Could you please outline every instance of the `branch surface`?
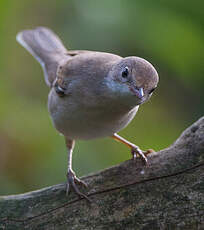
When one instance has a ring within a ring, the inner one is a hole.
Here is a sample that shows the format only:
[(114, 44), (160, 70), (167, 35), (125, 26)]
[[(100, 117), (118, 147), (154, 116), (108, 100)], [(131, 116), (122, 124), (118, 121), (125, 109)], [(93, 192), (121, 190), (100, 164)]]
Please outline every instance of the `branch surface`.
[[(184, 131), (181, 135), (170, 147), (158, 152), (149, 155), (149, 166), (144, 167), (142, 162), (139, 158), (135, 161), (130, 160), (113, 167), (97, 173), (83, 178), (86, 183), (89, 184), (88, 195), (93, 200), (92, 204), (72, 193), (67, 198), (65, 195), (65, 185), (63, 184), (53, 186), (36, 191), (18, 195), (6, 196), (0, 196), (0, 229), (39, 229), (57, 229), (108, 229), (112, 230), (136, 229), (204, 229), (204, 120), (204, 116)], [(87, 190), (81, 190), (87, 194)]]

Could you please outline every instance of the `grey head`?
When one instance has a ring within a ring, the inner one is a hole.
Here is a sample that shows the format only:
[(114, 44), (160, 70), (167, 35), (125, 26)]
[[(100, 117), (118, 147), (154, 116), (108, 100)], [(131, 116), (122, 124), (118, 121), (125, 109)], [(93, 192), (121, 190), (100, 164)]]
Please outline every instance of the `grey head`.
[(159, 80), (158, 74), (154, 67), (149, 62), (144, 59), (137, 57), (131, 56), (133, 57), (127, 57), (122, 59), (113, 66), (109, 73), (107, 79), (106, 77), (107, 84), (110, 90), (116, 95), (122, 99), (120, 100), (127, 100), (125, 101), (133, 106), (139, 105), (147, 101), (151, 96), (153, 92), (156, 88)]

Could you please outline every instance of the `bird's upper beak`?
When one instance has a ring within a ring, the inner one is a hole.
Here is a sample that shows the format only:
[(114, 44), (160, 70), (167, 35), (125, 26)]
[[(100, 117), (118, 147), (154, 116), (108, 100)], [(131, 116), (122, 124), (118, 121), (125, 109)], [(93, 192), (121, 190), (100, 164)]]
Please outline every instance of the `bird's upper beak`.
[(131, 87), (131, 90), (135, 95), (136, 96), (140, 99), (142, 99), (144, 95), (144, 92), (142, 86), (141, 88)]

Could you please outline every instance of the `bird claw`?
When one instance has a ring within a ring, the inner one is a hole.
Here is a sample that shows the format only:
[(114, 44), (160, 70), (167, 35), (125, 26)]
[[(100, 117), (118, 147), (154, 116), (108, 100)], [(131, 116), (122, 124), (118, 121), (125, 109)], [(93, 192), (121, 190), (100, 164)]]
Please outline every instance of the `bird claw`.
[(77, 195), (83, 198), (84, 198), (90, 202), (92, 202), (90, 198), (88, 198), (88, 196), (80, 192), (78, 188), (75, 183), (75, 182), (86, 187), (88, 187), (87, 184), (78, 178), (76, 177), (75, 173), (71, 170), (69, 170), (67, 174), (66, 192), (66, 194), (67, 196), (70, 190), (70, 187), (72, 187)]
[(147, 157), (145, 156), (147, 153), (147, 151), (143, 151), (137, 146), (133, 146), (131, 150), (131, 153), (133, 157), (132, 159), (135, 160), (138, 156), (141, 157), (145, 165), (149, 164), (148, 163)]
[(81, 185), (87, 188), (88, 187), (87, 183), (86, 183), (82, 180), (81, 180), (75, 176), (74, 179), (76, 182), (77, 183), (80, 185)]

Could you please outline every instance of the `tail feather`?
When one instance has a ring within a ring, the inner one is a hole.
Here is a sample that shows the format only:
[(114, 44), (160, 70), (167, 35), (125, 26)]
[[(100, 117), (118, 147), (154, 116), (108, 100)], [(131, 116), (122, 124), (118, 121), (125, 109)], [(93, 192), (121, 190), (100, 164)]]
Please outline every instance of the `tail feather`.
[(36, 29), (32, 30), (25, 30), (19, 33), (18, 33), (16, 38), (19, 43), (29, 52), (32, 54), (41, 65), (43, 69), (46, 83), (50, 86), (55, 79), (56, 78), (56, 74), (57, 68), (61, 60), (65, 58), (65, 54), (67, 51), (66, 49), (57, 35), (55, 34), (50, 30), (44, 27), (37, 27)]

